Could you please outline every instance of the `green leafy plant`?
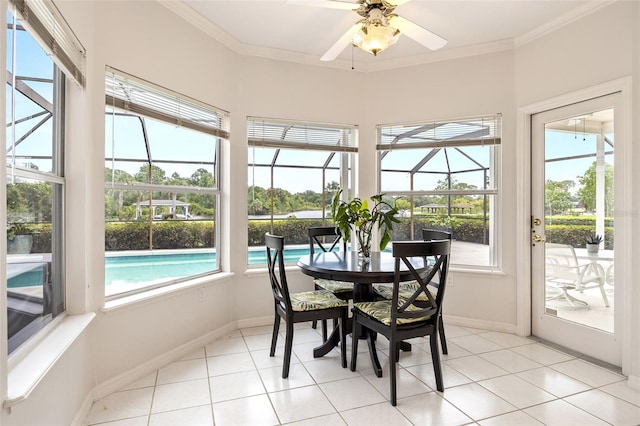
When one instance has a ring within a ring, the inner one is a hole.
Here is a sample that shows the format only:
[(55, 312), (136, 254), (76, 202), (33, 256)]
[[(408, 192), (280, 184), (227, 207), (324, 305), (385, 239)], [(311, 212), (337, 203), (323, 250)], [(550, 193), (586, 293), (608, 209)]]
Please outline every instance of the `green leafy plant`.
[(595, 234), (591, 234), (593, 235), (588, 236), (586, 242), (588, 244), (593, 244), (598, 245), (603, 241), (603, 237), (601, 235)]
[(32, 233), (31, 229), (26, 225), (22, 223), (17, 222), (15, 223), (7, 223), (7, 240), (13, 241), (17, 235), (31, 235)]
[(382, 200), (383, 194), (373, 195), (369, 200), (373, 203), (370, 209), (368, 199), (354, 198), (348, 201), (344, 201), (340, 199), (342, 189), (339, 189), (334, 196), (331, 207), (331, 214), (338, 230), (344, 240), (348, 241), (351, 235), (352, 227), (355, 228), (357, 238), (359, 246), (359, 251), (364, 258), (369, 258), (371, 255), (370, 248), (371, 250), (372, 235), (375, 228), (379, 229), (381, 233), (380, 246), (380, 250), (384, 250), (391, 239), (394, 223), (400, 222), (395, 216), (398, 212), (397, 208)]

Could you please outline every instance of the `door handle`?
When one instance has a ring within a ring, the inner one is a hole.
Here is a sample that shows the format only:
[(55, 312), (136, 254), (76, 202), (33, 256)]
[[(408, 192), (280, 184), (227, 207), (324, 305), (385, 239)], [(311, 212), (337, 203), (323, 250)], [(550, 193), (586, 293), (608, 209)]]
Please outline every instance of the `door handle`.
[(534, 243), (539, 243), (544, 242), (546, 241), (544, 237), (543, 237), (538, 234), (534, 234), (532, 239)]

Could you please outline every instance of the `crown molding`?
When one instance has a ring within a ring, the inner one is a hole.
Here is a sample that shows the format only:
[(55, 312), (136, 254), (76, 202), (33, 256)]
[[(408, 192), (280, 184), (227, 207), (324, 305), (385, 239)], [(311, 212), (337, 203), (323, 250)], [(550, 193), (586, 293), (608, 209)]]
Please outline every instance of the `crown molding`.
[(414, 66), (430, 63), (446, 61), (457, 59), (482, 55), (505, 51), (513, 50), (515, 46), (513, 40), (508, 39), (498, 41), (450, 49), (434, 51), (412, 56), (382, 60), (379, 57), (375, 62), (367, 63), (367, 71), (381, 71)]
[(171, 0), (156, 0), (156, 2), (162, 5), (195, 27), (224, 45), (231, 50), (237, 52), (241, 49), (242, 43), (237, 40), (207, 19), (189, 7), (181, 1)]
[(522, 36), (493, 42), (436, 51), (407, 57), (385, 59), (377, 58), (375, 62), (357, 62), (353, 65), (350, 60), (338, 59), (328, 62), (324, 62), (314, 55), (242, 43), (192, 9), (181, 1), (171, 0), (155, 0), (160, 4), (219, 42), (235, 53), (242, 55), (314, 66), (339, 69), (350, 69), (357, 72), (371, 72), (388, 70), (493, 53), (514, 49), (531, 42), (619, 0), (593, 0), (586, 4), (537, 28)]
[(514, 38), (514, 43), (516, 48), (524, 45), (555, 31), (560, 28), (578, 20), (598, 10), (616, 2), (617, 0), (593, 0), (537, 28), (522, 36)]

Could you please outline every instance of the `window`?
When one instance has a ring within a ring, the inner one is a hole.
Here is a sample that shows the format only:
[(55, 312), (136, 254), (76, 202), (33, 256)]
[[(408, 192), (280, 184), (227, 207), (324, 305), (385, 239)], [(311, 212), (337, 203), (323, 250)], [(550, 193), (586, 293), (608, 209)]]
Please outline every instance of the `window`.
[(285, 251), (286, 260), (294, 261), (308, 251), (307, 227), (331, 223), (329, 218), (331, 199), (340, 186), (348, 193), (352, 185), (355, 159), (357, 130), (355, 126), (286, 121), (249, 117), (248, 122), (248, 246), (248, 265), (265, 265), (264, 233), (269, 232), (284, 236), (287, 247)]
[(105, 281), (107, 298), (118, 297), (220, 271), (219, 246), (219, 233), (215, 230), (219, 223), (220, 195), (219, 159), (222, 140), (228, 139), (228, 114), (208, 105), (108, 67), (106, 74), (105, 156)]
[(51, 3), (47, 1), (27, 3), (19, 0), (13, 0), (7, 16), (7, 44), (6, 173), (7, 255), (6, 260), (7, 286), (8, 352), (12, 352), (57, 316), (65, 311), (63, 216), (64, 197), (65, 73), (73, 69), (71, 76), (77, 84), (84, 85), (83, 66), (84, 50)]
[(501, 115), (422, 123), (378, 126), (378, 155), (380, 179), (380, 190), (390, 199), (395, 199), (401, 212), (401, 223), (394, 226), (393, 240), (421, 239), (421, 229), (426, 228), (446, 229), (453, 232), (452, 264), (473, 267), (499, 267), (496, 246), (496, 227), (491, 225), (498, 224), (498, 204), (500, 184)]

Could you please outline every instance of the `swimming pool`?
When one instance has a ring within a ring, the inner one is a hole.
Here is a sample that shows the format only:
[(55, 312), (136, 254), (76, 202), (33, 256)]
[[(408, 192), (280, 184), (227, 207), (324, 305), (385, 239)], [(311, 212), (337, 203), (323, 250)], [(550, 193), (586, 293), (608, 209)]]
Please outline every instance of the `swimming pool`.
[[(157, 254), (150, 253), (130, 255), (110, 255), (105, 258), (105, 283), (107, 296), (137, 289), (164, 282), (202, 274), (213, 271), (217, 268), (217, 260), (215, 251), (188, 251)], [(248, 250), (248, 265), (266, 265), (266, 251), (263, 247)], [(309, 253), (309, 246), (285, 248), (284, 257), (285, 262), (295, 262), (302, 256)]]
[[(208, 273), (218, 268), (216, 251), (188, 250), (186, 251), (134, 253), (129, 254), (121, 253), (107, 253), (105, 260), (105, 279), (106, 295), (108, 296), (183, 278)], [(8, 287), (13, 288), (42, 286), (45, 276), (43, 267), (32, 267), (25, 263), (15, 265), (15, 272), (8, 275)], [(288, 263), (296, 262), (300, 257), (309, 253), (309, 246), (293, 246), (284, 250), (284, 260)], [(262, 246), (248, 250), (248, 265), (266, 265), (266, 251)]]

